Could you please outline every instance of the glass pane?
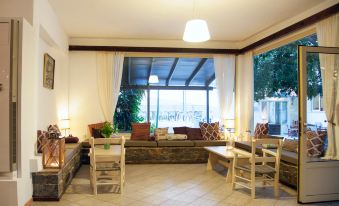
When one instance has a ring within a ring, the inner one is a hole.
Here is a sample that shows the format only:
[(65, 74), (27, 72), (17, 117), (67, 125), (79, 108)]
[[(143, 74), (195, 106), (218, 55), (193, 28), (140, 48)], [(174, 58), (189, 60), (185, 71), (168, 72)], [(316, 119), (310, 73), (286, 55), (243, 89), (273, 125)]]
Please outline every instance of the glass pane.
[[(327, 149), (332, 146), (333, 142), (330, 138), (334, 138), (339, 135), (337, 133), (331, 134), (332, 129), (328, 130), (329, 127), (334, 128), (330, 122), (328, 124), (325, 111), (327, 111), (329, 116), (335, 118), (336, 112), (336, 106), (338, 103), (338, 77), (334, 76), (338, 67), (339, 55), (330, 54), (307, 53), (306, 59), (307, 63), (307, 94), (308, 98), (307, 105), (313, 104), (312, 107), (307, 106), (307, 130), (305, 134), (306, 138), (306, 154), (310, 161), (320, 161), (322, 157), (324, 157)], [(326, 100), (322, 97), (328, 96)]]

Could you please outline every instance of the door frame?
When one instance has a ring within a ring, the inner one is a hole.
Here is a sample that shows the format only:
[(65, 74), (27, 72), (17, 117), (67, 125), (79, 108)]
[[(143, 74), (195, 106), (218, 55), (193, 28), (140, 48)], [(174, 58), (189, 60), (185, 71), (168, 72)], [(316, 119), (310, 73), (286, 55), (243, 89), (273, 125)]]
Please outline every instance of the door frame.
[(302, 176), (303, 167), (305, 167), (300, 165), (308, 164), (312, 163), (312, 165), (307, 165), (305, 168), (308, 169), (324, 168), (339, 167), (339, 161), (333, 160), (323, 160), (319, 159), (319, 161), (307, 161), (306, 152), (301, 152), (306, 150), (306, 141), (304, 135), (306, 131), (307, 127), (306, 122), (307, 124), (307, 62), (306, 64), (307, 53), (339, 54), (339, 48), (333, 47), (327, 47), (305, 46), (298, 46), (298, 81), (299, 99), (298, 103), (299, 117), (299, 135), (298, 169), (298, 188), (297, 186), (298, 194), (297, 198), (299, 203), (303, 203), (322, 202), (328, 201), (339, 200), (339, 192), (332, 194), (322, 194), (322, 196), (318, 195), (314, 195), (307, 196), (303, 191), (303, 186), (308, 187), (302, 184), (306, 182)]

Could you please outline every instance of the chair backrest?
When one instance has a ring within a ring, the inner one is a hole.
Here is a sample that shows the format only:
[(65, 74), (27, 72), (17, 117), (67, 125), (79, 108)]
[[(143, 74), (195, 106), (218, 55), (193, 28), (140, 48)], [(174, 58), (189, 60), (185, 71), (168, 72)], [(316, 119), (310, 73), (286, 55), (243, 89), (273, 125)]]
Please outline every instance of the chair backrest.
[[(275, 165), (280, 164), (280, 160), (282, 148), (282, 140), (280, 139), (254, 139), (256, 140), (252, 140), (252, 147), (251, 154), (252, 152), (251, 160), (251, 164), (260, 163), (267, 164), (265, 163), (271, 162), (277, 164)], [(259, 145), (261, 147), (263, 152), (261, 153), (264, 154), (260, 156), (260, 155), (256, 153), (256, 149)], [(265, 150), (270, 150), (269, 151), (271, 155), (267, 156)], [(267, 148), (276, 147), (276, 149), (265, 149)]]
[(91, 137), (89, 140), (91, 146), (90, 161), (94, 163), (96, 159), (95, 146), (96, 145), (102, 145), (106, 144), (115, 145), (121, 145), (121, 150), (120, 161), (124, 161), (125, 155), (125, 149), (124, 147), (125, 143), (125, 139), (122, 135), (121, 137), (115, 138), (95, 138)]

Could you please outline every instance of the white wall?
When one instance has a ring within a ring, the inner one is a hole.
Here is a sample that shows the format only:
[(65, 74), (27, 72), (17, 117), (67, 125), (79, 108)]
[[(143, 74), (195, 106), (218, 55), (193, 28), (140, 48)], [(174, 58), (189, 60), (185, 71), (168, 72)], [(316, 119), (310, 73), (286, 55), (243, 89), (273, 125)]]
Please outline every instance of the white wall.
[[(24, 205), (32, 196), (32, 184), (31, 173), (34, 169), (30, 163), (33, 160), (37, 160), (41, 168), (42, 164), (41, 157), (35, 155), (36, 133), (37, 129), (44, 129), (49, 124), (56, 123), (59, 119), (68, 115), (68, 38), (64, 31), (60, 25), (56, 16), (48, 1), (42, 0), (18, 0), (10, 1), (0, 0), (0, 17), (8, 17), (22, 19), (22, 43), (21, 56), (19, 60), (22, 72), (21, 79), (21, 103), (20, 108), (21, 112), (20, 127), (21, 133), (18, 138), (18, 167), (17, 175), (13, 172), (13, 177), (8, 177), (6, 181), (0, 182), (0, 191), (6, 191), (6, 193), (0, 193), (0, 205), (12, 206), (13, 205)], [(56, 60), (55, 77), (55, 90), (48, 90), (42, 87), (43, 54), (47, 52)], [(6, 190), (9, 183), (15, 186), (13, 190)], [(16, 200), (16, 203), (8, 201), (4, 202), (1, 200)], [(25, 18), (29, 19), (26, 22)]]
[(96, 56), (95, 52), (82, 52), (71, 52), (69, 53), (70, 87), (69, 106), (70, 104), (70, 119), (71, 133), (76, 136), (83, 140), (88, 134), (88, 124), (90, 124), (104, 121), (104, 117), (103, 117), (99, 103), (99, 99), (97, 90), (96, 71)]

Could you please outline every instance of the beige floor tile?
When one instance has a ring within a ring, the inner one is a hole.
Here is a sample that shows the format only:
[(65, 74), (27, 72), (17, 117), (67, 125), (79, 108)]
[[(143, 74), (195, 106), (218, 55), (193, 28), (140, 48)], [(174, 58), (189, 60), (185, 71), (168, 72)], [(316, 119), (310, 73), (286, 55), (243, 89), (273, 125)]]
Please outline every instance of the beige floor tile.
[(93, 198), (87, 198), (83, 199), (75, 202), (78, 204), (82, 206), (100, 206), (98, 205), (103, 206), (116, 206), (115, 204), (101, 200)]

